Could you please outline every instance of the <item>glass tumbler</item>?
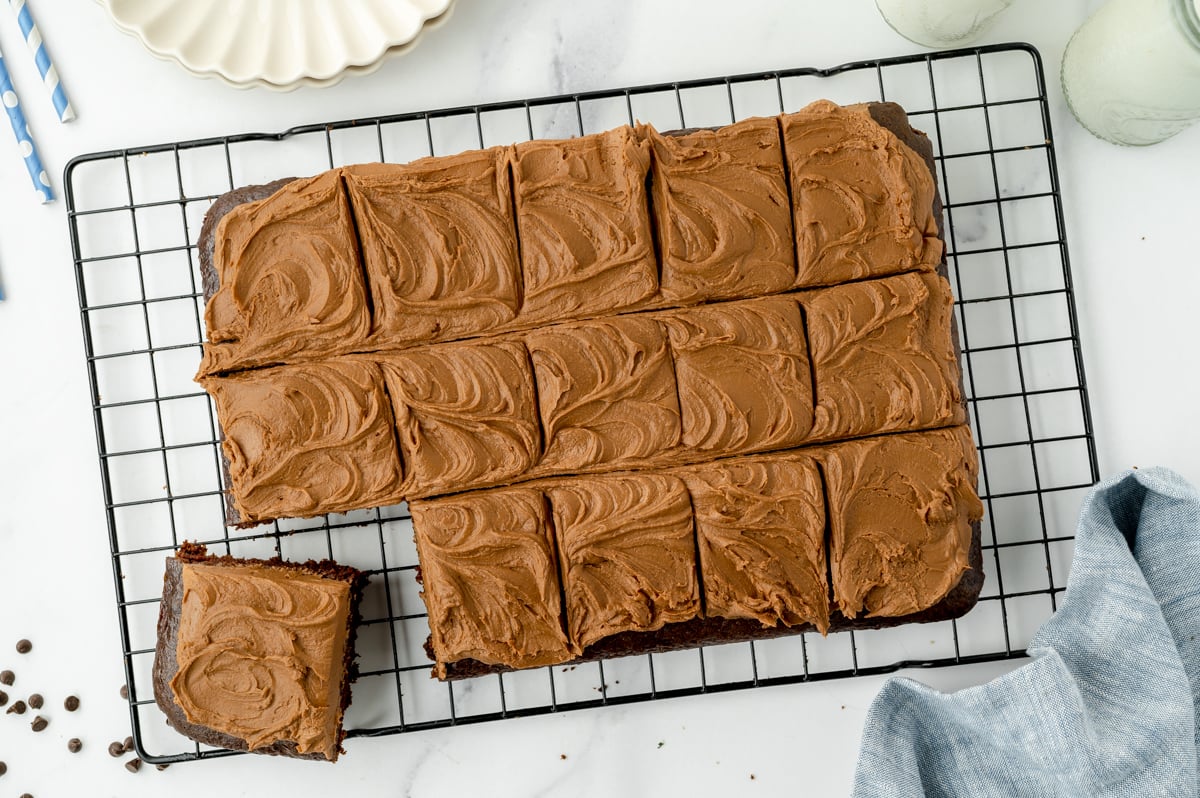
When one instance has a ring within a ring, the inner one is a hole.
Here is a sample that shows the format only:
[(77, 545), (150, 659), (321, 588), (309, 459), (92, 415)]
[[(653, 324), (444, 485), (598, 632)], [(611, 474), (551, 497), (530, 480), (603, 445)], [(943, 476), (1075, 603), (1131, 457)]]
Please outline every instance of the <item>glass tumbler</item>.
[(876, 0), (877, 7), (887, 23), (901, 35), (913, 42), (935, 48), (946, 48), (966, 45), (982, 35), (997, 15), (1010, 5), (1014, 0)]
[(1200, 0), (1111, 0), (1094, 13), (1075, 34), (1064, 52), (1061, 74), (1062, 85), (1071, 111), (1085, 128), (1102, 139), (1122, 145), (1151, 145), (1181, 132), (1200, 116)]

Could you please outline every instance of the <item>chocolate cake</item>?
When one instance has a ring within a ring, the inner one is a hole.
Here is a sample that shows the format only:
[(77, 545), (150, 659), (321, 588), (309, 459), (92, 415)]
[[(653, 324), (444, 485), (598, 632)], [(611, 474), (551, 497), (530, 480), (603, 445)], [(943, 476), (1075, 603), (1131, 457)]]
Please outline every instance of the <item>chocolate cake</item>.
[(154, 697), (173, 728), (197, 742), (229, 749), (336, 762), (344, 735), (342, 720), (356, 673), (354, 644), (359, 602), (367, 576), (354, 569), (328, 561), (298, 563), (210, 556), (203, 546), (185, 543), (167, 562), (153, 671)]
[[(205, 221), (199, 251), (212, 325), (199, 379), (216, 399), (224, 436), (231, 525), (410, 501), (431, 631), (428, 649), (441, 679), (814, 630), (824, 632), (958, 617), (974, 604), (982, 582), (975, 452), (967, 426), (931, 145), (893, 103), (841, 107), (823, 100), (795, 113), (718, 128), (660, 133), (645, 124), (563, 141), (538, 141), (397, 165), (346, 166), (312, 178), (243, 189), (218, 199)], [(324, 309), (345, 283), (345, 305)], [(308, 318), (288, 317), (285, 307), (311, 309)], [(343, 247), (322, 266), (328, 247)]]

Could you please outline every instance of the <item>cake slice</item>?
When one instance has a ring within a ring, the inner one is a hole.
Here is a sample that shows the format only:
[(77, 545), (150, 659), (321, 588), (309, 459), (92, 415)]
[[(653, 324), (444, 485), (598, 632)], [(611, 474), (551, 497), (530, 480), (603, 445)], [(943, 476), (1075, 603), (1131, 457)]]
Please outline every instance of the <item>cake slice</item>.
[(208, 555), (203, 545), (184, 543), (175, 556), (167, 559), (153, 670), (154, 696), (172, 728), (200, 743), (234, 750), (332, 762), (337, 760), (345, 734), (342, 723), (356, 675), (354, 642), (359, 603), (367, 578), (363, 573), (328, 560), (299, 563)]
[(725, 127), (660, 133), (644, 123), (636, 128), (639, 136), (650, 143), (652, 151), (652, 205), (660, 253), (663, 304), (684, 304), (715, 299), (740, 298), (784, 291), (795, 282), (795, 263), (789, 199), (778, 124), (775, 118), (751, 118)]
[(199, 255), (206, 296), (205, 323), (207, 338), (199, 371), (201, 376), (281, 363), (307, 362), (363, 348), (371, 331), (371, 314), (351, 209), (339, 172), (333, 171), (305, 179), (290, 179), (236, 190), (221, 196), (204, 219)]

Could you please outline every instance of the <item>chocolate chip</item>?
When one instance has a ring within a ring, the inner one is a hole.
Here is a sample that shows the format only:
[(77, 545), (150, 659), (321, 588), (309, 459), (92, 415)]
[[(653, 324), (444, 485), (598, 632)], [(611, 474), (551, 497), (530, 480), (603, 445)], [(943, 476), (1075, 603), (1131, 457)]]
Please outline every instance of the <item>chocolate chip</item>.
[(138, 758), (132, 758), (124, 764), (125, 769), (132, 773), (137, 773), (140, 769), (143, 761)]
[(67, 748), (72, 753), (78, 753), (82, 748), (82, 741), (78, 738), (73, 738), (68, 741)]
[(123, 684), (120, 689), (120, 695), (122, 699), (128, 700), (129, 697), (128, 686)]
[(26, 639), (20, 639), (16, 645), (16, 651), (20, 654), (28, 654), (32, 649), (32, 643)]
[(24, 701), (18, 700), (11, 705), (6, 711), (6, 714), (24, 714), (26, 710), (26, 705)]
[(76, 711), (80, 705), (80, 699), (73, 695), (68, 697), (64, 701), (64, 706), (67, 711), (72, 712)]
[(167, 769), (170, 765), (166, 763), (162, 763), (155, 766), (158, 771), (163, 771)]
[(0, 776), (4, 776), (7, 771), (7, 765), (2, 761), (0, 761)]
[(132, 736), (127, 736), (124, 740), (122, 744), (123, 752), (129, 752), (134, 750), (134, 744)]
[(110, 756), (117, 758), (121, 757), (125, 752), (122, 742), (116, 741), (110, 743), (107, 750)]
[(27, 793), (23, 793), (19, 798), (33, 798), (32, 794)]
[(10, 686), (14, 684), (15, 676), (14, 672), (10, 670), (0, 671), (0, 684)]
[(44, 697), (40, 694), (34, 693), (27, 698), (27, 702), (30, 707), (34, 709), (41, 709), (44, 704)]
[(31, 727), (34, 732), (41, 732), (47, 727), (49, 722), (43, 717), (39, 715), (35, 717), (31, 724)]
[(0, 707), (4, 706), (8, 703), (9, 697), (7, 693), (1, 690), (0, 691)]

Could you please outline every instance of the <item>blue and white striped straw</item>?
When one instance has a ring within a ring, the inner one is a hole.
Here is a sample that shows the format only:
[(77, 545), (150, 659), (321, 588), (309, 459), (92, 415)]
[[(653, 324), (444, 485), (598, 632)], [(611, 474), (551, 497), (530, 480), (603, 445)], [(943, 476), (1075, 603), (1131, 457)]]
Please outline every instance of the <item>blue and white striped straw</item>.
[(68, 99), (56, 69), (50, 59), (44, 42), (25, 0), (8, 0), (17, 17), (19, 26), (34, 58), (41, 77), (61, 121), (68, 122), (75, 118), (75, 113)]
[(43, 167), (32, 139), (17, 96), (4, 63), (3, 54), (0, 52), (0, 105), (4, 106), (8, 116), (21, 153), (41, 202), (45, 203), (54, 200), (54, 195), (50, 186), (47, 174)]

